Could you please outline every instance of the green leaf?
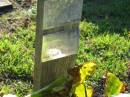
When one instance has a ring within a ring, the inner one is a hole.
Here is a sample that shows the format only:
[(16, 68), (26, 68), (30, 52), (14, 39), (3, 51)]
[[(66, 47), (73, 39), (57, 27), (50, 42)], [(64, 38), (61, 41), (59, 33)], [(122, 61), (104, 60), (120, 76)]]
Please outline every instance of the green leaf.
[(105, 89), (105, 96), (107, 97), (111, 97), (111, 95), (115, 95), (121, 93), (123, 90), (124, 92), (124, 83), (120, 81), (118, 77), (117, 77), (113, 74), (109, 72), (106, 74), (106, 78)]
[[(33, 97), (45, 97), (45, 95), (56, 92), (55, 89), (56, 88), (60, 87), (60, 89), (62, 85), (64, 88), (64, 85), (67, 81), (68, 80), (64, 77), (60, 77), (45, 87), (35, 92), (30, 96)], [(58, 88), (58, 90), (59, 90), (59, 89)]]

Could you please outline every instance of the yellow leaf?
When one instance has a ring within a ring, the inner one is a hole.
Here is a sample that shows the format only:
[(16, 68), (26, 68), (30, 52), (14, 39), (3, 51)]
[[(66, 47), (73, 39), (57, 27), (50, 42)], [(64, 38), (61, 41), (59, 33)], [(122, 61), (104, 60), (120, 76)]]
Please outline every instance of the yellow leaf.
[(73, 93), (77, 96), (75, 97), (88, 97), (85, 95), (87, 95), (85, 91), (85, 86), (82, 84), (77, 84), (79, 85), (75, 86), (75, 93)]
[(83, 83), (86, 79), (87, 77), (93, 74), (95, 70), (96, 64), (92, 62), (87, 62), (85, 63), (81, 66), (77, 66), (69, 70), (68, 69), (68, 73), (72, 76), (73, 80), (73, 83), (77, 84), (78, 83)]
[(87, 97), (92, 97), (93, 93), (93, 89), (90, 85), (89, 87), (87, 87), (86, 91), (87, 89)]
[(93, 93), (93, 88), (91, 86), (87, 87), (83, 84), (77, 84), (71, 88), (75, 89), (74, 90), (73, 93), (75, 96), (73, 97), (92, 97)]
[(86, 62), (88, 63), (84, 63), (80, 70), (80, 83), (84, 82), (87, 77), (93, 74), (95, 70), (96, 64), (92, 62)]
[(82, 66), (78, 66), (73, 68), (68, 72), (73, 78), (73, 83), (71, 91), (74, 96), (72, 97), (92, 97), (93, 91), (92, 87), (88, 87), (86, 88), (84, 84), (84, 82), (86, 79), (87, 78), (94, 73), (96, 65), (95, 63), (91, 62), (86, 62), (88, 63), (84, 63)]

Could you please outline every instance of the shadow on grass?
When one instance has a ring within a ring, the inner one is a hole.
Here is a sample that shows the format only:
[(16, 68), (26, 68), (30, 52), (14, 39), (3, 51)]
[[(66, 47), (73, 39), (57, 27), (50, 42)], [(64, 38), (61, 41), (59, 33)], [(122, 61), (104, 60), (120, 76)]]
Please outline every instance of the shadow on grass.
[(97, 25), (98, 25), (100, 30), (98, 34), (101, 34), (105, 32), (116, 33), (123, 35), (127, 33), (124, 32), (129, 32), (130, 30), (130, 0), (84, 0), (83, 13), (83, 18), (82, 16), (83, 21), (84, 19), (89, 22), (91, 22)]
[(125, 66), (128, 64), (128, 60), (130, 60), (130, 34), (130, 0), (84, 0), (83, 13), (82, 20), (84, 20), (87, 22), (82, 22), (80, 28), (81, 26), (81, 36), (81, 41), (79, 53), (78, 58), (81, 62), (94, 60), (96, 62), (99, 64), (99, 67), (96, 72), (94, 78), (93, 76), (92, 80), (96, 80), (104, 74), (104, 70), (108, 70), (123, 79), (127, 74), (124, 72), (126, 71), (128, 66)]

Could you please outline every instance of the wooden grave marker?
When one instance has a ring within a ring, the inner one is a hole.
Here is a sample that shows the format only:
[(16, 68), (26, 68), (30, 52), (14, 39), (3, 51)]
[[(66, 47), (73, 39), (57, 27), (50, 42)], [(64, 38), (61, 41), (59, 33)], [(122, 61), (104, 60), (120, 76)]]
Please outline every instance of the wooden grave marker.
[(76, 55), (78, 51), (79, 43), (79, 24), (81, 17), (82, 12), (82, 8), (83, 0), (38, 0), (37, 9), (37, 22), (36, 35), (36, 39), (35, 58), (34, 77), (34, 91), (38, 90), (48, 84), (59, 76), (67, 76), (67, 69), (74, 66), (75, 65), (75, 61)]

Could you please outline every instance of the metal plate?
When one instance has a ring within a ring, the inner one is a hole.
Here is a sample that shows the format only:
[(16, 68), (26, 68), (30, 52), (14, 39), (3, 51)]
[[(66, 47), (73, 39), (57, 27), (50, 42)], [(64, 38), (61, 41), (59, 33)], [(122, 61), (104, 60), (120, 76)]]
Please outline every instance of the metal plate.
[[(80, 20), (82, 12), (82, 4), (83, 0), (45, 0), (44, 2), (44, 6), (43, 23), (43, 34), (44, 34), (43, 38), (42, 53), (41, 57), (42, 61), (43, 62), (60, 58), (74, 54), (77, 54), (78, 45), (79, 37), (79, 30), (78, 26), (77, 26)], [(70, 28), (72, 27), (70, 26), (76, 26), (74, 27)], [(48, 32), (47, 30), (48, 28)]]
[(76, 21), (79, 21), (81, 17), (82, 9), (82, 4), (83, 0), (45, 0), (44, 5), (44, 13), (43, 24), (43, 28), (44, 30), (47, 29), (56, 27), (61, 25), (65, 23)]
[(43, 36), (42, 54), (42, 62), (43, 62), (56, 59), (59, 58), (60, 58), (74, 54), (76, 54), (78, 50), (78, 49), (79, 33), (78, 28), (76, 29), (69, 29), (69, 30), (67, 29), (63, 31), (58, 32), (49, 34)]

